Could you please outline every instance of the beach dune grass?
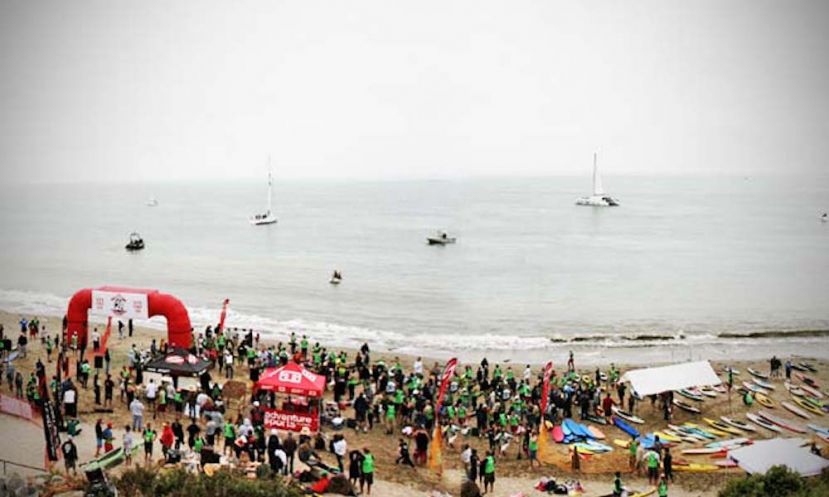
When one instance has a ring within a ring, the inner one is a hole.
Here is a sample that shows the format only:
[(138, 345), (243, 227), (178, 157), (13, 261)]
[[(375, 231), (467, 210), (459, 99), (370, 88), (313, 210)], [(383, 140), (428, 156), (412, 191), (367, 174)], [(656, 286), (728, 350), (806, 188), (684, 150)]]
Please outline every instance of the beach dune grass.
[(190, 473), (182, 469), (162, 470), (155, 468), (136, 467), (123, 472), (115, 481), (119, 494), (140, 497), (177, 497), (181, 496), (194, 497), (297, 497), (303, 495), (302, 491), (298, 488), (287, 485), (280, 477), (249, 479), (243, 472), (227, 470), (217, 471), (212, 477)]

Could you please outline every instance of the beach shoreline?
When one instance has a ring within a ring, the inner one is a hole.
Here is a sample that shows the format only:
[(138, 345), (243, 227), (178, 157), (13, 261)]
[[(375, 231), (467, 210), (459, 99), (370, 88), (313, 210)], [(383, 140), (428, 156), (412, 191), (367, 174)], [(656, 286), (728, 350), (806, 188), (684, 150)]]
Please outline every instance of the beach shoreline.
[[(396, 447), (395, 440), (376, 431), (365, 434), (354, 434), (352, 443), (371, 447), (381, 461), (378, 466), (383, 478), (377, 489), (384, 488), (382, 495), (393, 497), (411, 495), (412, 489), (423, 491), (437, 488), (445, 490), (456, 491), (460, 478), (457, 448), (447, 448), (445, 458), (447, 475), (456, 475), (437, 482), (427, 471), (402, 471), (393, 463)], [(541, 470), (530, 470), (523, 461), (508, 460), (500, 468), (501, 480), (515, 486), (506, 490), (503, 485), (493, 496), (508, 496), (519, 490), (528, 491), (541, 476), (574, 477), (568, 471), (567, 447), (553, 444), (553, 464)], [(626, 453), (616, 451), (585, 466), (579, 477), (590, 489), (584, 496), (603, 495), (607, 492), (593, 491), (608, 486), (614, 468), (626, 467)], [(712, 496), (728, 479), (740, 475), (740, 471), (728, 471), (702, 475), (682, 474), (672, 495), (687, 496)], [(137, 327), (132, 338), (119, 339), (115, 325), (109, 343), (113, 358), (112, 371), (118, 371), (126, 361), (126, 351), (134, 343), (140, 348), (148, 348), (152, 340), (166, 339), (166, 334), (160, 330)], [(118, 400), (116, 391), (115, 412), (111, 414), (97, 413), (86, 408), (80, 410), (79, 417), (85, 427), (85, 431), (89, 431), (97, 418), (102, 417), (120, 427), (129, 422), (129, 414)], [(743, 409), (737, 394), (727, 402), (723, 396), (712, 402), (707, 415), (731, 415)], [(371, 358), (375, 361), (382, 359), (389, 365), (398, 360), (407, 370), (418, 356), (374, 351)], [(40, 358), (46, 363), (46, 357), (39, 343), (31, 345), (28, 358), (16, 360), (16, 367), (25, 372), (32, 369), (35, 361)], [(649, 420), (641, 429), (656, 430), (661, 424), (657, 410), (643, 401), (641, 414)], [(0, 321), (5, 327), (7, 336), (17, 336), (19, 314), (0, 312)], [(768, 361), (733, 360), (727, 363), (744, 371), (749, 366), (759, 370), (768, 370)], [(51, 335), (60, 331), (60, 318), (53, 316), (39, 316)], [(815, 377), (823, 383), (829, 381), (829, 363), (809, 358), (822, 372)], [(520, 362), (515, 358), (501, 366), (506, 369), (513, 368), (516, 375), (520, 375), (526, 361)], [(592, 375), (596, 366), (581, 364), (577, 353), (576, 367), (580, 374)], [(92, 389), (79, 391), (82, 406), (92, 406)], [(622, 371), (652, 365), (648, 363), (615, 365)], [(426, 368), (431, 368), (433, 363), (442, 362), (437, 358), (421, 356)], [(249, 390), (251, 385), (244, 371), (240, 371), (235, 378), (244, 382)], [(266, 346), (276, 342), (263, 335), (260, 345)], [(712, 365), (720, 372), (726, 363), (714, 361)], [(335, 351), (342, 350), (353, 356), (354, 349), (331, 347)], [(555, 364), (555, 369), (560, 372), (564, 369), (564, 361)], [(461, 369), (467, 365), (475, 368), (478, 364), (461, 361)], [(5, 433), (11, 424), (2, 422), (0, 428)], [(680, 411), (676, 419), (692, 419)], [(46, 364), (49, 375), (53, 371), (55, 363)], [(639, 479), (630, 477), (639, 486), (644, 487)], [(538, 374), (539, 368), (533, 367), (533, 374)], [(99, 331), (103, 332), (104, 327), (99, 325)], [(495, 364), (495, 360), (490, 358), (490, 364)], [(212, 374), (218, 379), (218, 371)], [(230, 321), (227, 327), (234, 328)]]
[[(363, 328), (322, 323), (307, 323), (300, 321), (275, 322), (236, 311), (231, 301), (227, 324), (227, 328), (252, 329), (261, 334), (263, 342), (274, 343), (287, 340), (292, 330), (299, 335), (306, 334), (334, 348), (350, 351), (357, 350), (365, 342), (370, 342), (373, 350), (387, 355), (421, 356), (443, 361), (455, 357), (464, 362), (477, 363), (484, 358), (497, 362), (514, 362), (518, 355), (523, 363), (540, 366), (551, 360), (556, 364), (565, 363), (571, 351), (580, 358), (581, 365), (606, 366), (612, 364), (664, 364), (697, 360), (729, 361), (732, 348), (739, 348), (743, 360), (764, 360), (770, 352), (778, 355), (829, 361), (829, 329), (791, 329), (772, 326), (761, 331), (722, 331), (715, 333), (695, 333), (642, 331), (616, 334), (596, 333), (587, 329), (583, 334), (566, 337), (554, 335), (548, 337), (506, 336), (481, 334), (471, 338), (464, 335), (444, 336), (422, 333), (413, 335), (367, 330)], [(36, 305), (24, 303), (29, 294), (18, 292), (10, 301), (0, 301), (0, 312), (12, 316), (40, 316), (50, 329), (59, 328), (67, 301), (51, 295), (49, 300)], [(219, 305), (212, 309), (190, 309), (192, 327), (196, 333), (217, 322), (220, 309)], [(161, 333), (167, 328), (163, 318), (155, 318), (138, 325)], [(105, 326), (105, 319), (90, 315), (90, 322), (102, 330)], [(314, 334), (322, 329), (320, 336)]]

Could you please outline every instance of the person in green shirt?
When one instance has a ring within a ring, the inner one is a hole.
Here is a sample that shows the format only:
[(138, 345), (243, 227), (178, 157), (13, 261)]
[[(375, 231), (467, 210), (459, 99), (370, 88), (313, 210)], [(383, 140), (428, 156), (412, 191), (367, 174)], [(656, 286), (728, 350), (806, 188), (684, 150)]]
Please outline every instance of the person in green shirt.
[(530, 467), (533, 467), (534, 463), (538, 463), (540, 468), (541, 465), (537, 458), (538, 446), (538, 433), (535, 431), (533, 431), (530, 436), (528, 447)]
[(362, 495), (364, 488), (364, 484), (366, 487), (366, 495), (371, 495), (371, 487), (373, 483), (374, 470), (375, 462), (374, 457), (370, 450), (365, 446), (363, 449), (363, 459), (361, 467), (360, 484), (360, 492)]
[(646, 460), (647, 465), (648, 475), (649, 484), (654, 485), (658, 484), (659, 472), (659, 464), (660, 460), (659, 456), (655, 450), (652, 450), (647, 453)]
[(754, 399), (753, 398), (751, 391), (746, 391), (746, 392), (743, 398), (743, 401), (746, 406), (751, 407), (753, 404)]
[(143, 431), (143, 435), (145, 458), (144, 456), (145, 464), (148, 466), (152, 461), (152, 457), (153, 443), (156, 437), (156, 432), (151, 428), (151, 424), (147, 423)]
[(494, 455), (492, 450), (486, 452), (487, 454), (484, 463), (484, 493), (492, 492), (494, 491), (495, 473), (495, 460)]
[(666, 481), (664, 477), (662, 477), (659, 482), (657, 489), (658, 493), (658, 497), (668, 497), (668, 486)]
[(629, 452), (629, 467), (632, 471), (636, 469), (637, 454), (639, 443), (637, 439), (633, 439), (630, 443), (629, 448), (628, 446)]
[(300, 343), (300, 348), (303, 359), (306, 359), (307, 357), (309, 342), (306, 335), (303, 335), (301, 340)]
[(387, 403), (386, 408), (386, 434), (390, 434), (394, 433), (395, 428), (396, 412), (395, 404), (391, 403)]

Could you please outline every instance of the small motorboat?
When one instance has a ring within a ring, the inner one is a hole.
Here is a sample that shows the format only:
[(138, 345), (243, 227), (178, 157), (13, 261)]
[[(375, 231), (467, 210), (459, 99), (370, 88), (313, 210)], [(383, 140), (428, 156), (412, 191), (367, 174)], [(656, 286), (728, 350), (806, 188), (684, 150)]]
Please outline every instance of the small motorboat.
[(129, 243), (125, 245), (126, 250), (131, 251), (144, 250), (145, 246), (144, 242), (141, 236), (136, 232), (130, 233), (130, 238)]
[(338, 285), (341, 283), (342, 279), (342, 274), (337, 270), (335, 270), (332, 275), (329, 281), (330, 284), (334, 285)]
[(147, 201), (146, 205), (150, 207), (154, 207), (159, 205), (158, 201), (156, 198), (152, 197)]
[(439, 232), (436, 236), (431, 237), (427, 237), (427, 241), (429, 245), (442, 245), (453, 244), (457, 241), (455, 237), (449, 237), (446, 232)]

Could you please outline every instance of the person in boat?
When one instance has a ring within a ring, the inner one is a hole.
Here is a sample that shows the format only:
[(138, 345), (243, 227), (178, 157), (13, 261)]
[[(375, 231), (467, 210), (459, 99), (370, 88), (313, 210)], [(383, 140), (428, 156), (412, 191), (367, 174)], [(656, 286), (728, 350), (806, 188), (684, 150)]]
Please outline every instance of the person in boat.
[(446, 240), (447, 238), (447, 233), (443, 232), (442, 231), (442, 236), (441, 234), (442, 239)]
[(342, 278), (341, 274), (338, 270), (334, 270), (333, 272), (332, 279), (337, 280), (341, 280)]

